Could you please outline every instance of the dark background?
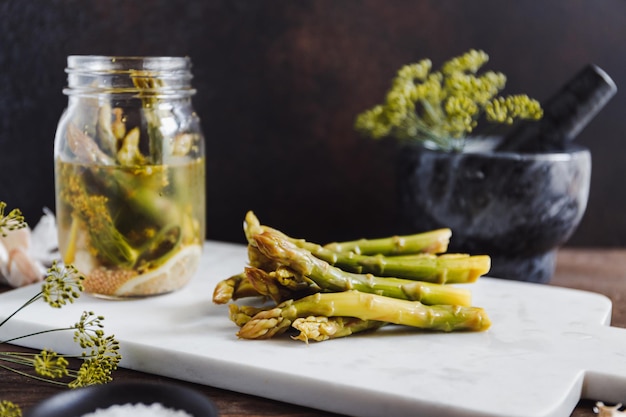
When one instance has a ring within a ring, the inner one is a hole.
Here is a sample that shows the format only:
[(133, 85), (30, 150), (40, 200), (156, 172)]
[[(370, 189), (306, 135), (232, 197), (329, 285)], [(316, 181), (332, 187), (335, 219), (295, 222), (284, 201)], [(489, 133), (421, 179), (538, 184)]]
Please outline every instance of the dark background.
[[(20, 207), (32, 225), (38, 220), (43, 206), (54, 207), (53, 172), (53, 139), (57, 121), (67, 102), (63, 93), (67, 54), (146, 55), (189, 55), (194, 63), (195, 107), (202, 119), (207, 146), (207, 238), (243, 242), (241, 225), (245, 211), (252, 208), (263, 222), (291, 234), (319, 242), (393, 234), (396, 229), (393, 145), (360, 138), (352, 129), (356, 114), (381, 101), (392, 77), (401, 65), (429, 57), (437, 68), (444, 60), (473, 48), (485, 50), (491, 58), (487, 68), (504, 72), (509, 78), (506, 93), (526, 93), (542, 101), (589, 62), (602, 67), (622, 89), (626, 86), (626, 2), (622, 0), (586, 0), (521, 1), (481, 0), (465, 1), (247, 0), (139, 1), (117, 0), (0, 0), (0, 198), (13, 207)], [(569, 245), (626, 246), (626, 190), (624, 170), (626, 159), (626, 99), (622, 90), (579, 136), (577, 142), (591, 149), (593, 158), (592, 186), (587, 212)]]

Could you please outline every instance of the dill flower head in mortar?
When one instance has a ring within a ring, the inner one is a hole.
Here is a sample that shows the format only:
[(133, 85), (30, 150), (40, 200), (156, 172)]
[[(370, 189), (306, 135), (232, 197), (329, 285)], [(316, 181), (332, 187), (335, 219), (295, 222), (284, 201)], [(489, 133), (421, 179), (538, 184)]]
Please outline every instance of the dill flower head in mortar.
[(478, 119), (484, 115), (486, 122), (511, 124), (518, 119), (541, 119), (543, 112), (539, 102), (524, 95), (498, 96), (499, 92), (506, 86), (506, 76), (502, 73), (490, 71), (478, 74), (479, 69), (488, 61), (489, 57), (485, 52), (478, 50), (471, 50), (459, 57), (455, 57), (444, 63), (439, 71), (432, 72), (432, 62), (428, 59), (424, 59), (419, 62), (402, 66), (393, 80), (384, 102), (358, 115), (355, 125), (356, 130), (365, 135), (375, 139), (386, 137), (393, 137), (399, 140), (417, 142), (428, 148), (446, 151), (463, 151), (466, 137), (473, 132), (478, 123)]

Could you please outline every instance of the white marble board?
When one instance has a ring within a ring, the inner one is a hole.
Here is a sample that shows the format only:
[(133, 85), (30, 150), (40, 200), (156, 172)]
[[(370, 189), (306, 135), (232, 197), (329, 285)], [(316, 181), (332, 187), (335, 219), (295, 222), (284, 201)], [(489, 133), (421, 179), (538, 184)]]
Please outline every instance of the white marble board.
[[(474, 305), (485, 307), (493, 323), (490, 330), (480, 333), (429, 333), (397, 327), (384, 328), (378, 332), (308, 345), (288, 338), (260, 341), (239, 340), (235, 335), (237, 327), (228, 320), (227, 307), (211, 304), (212, 291), (218, 281), (242, 270), (247, 260), (245, 246), (207, 241), (200, 270), (189, 285), (179, 292), (159, 297), (129, 301), (109, 301), (83, 296), (73, 304), (57, 310), (42, 302), (29, 306), (0, 329), (0, 340), (30, 332), (72, 325), (86, 309), (105, 316), (105, 332), (115, 334), (121, 345), (123, 367), (353, 416), (524, 417), (560, 417), (569, 415), (581, 397), (610, 402), (626, 402), (626, 329), (610, 327), (611, 303), (606, 297), (592, 293), (540, 285), (485, 278), (471, 285)], [(40, 349), (46, 347), (65, 353), (77, 352), (69, 332), (62, 335), (52, 334), (21, 340), (24, 346)], [(38, 291), (39, 284), (0, 294), (0, 317), (5, 317)]]

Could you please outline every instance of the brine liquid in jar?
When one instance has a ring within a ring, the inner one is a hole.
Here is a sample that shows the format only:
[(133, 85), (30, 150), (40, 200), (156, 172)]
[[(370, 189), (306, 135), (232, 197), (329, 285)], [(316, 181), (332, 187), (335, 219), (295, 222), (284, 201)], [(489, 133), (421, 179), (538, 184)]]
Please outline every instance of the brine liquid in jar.
[(85, 276), (84, 291), (97, 296), (115, 298), (142, 297), (172, 292), (183, 287), (196, 272), (202, 252), (205, 234), (205, 172), (204, 141), (197, 116), (191, 106), (192, 90), (189, 85), (189, 61), (185, 58), (146, 58), (70, 57), (68, 61), (69, 86), (65, 91), (69, 98), (69, 104), (60, 121), (55, 140), (55, 182), (59, 248), (64, 261), (75, 266)]

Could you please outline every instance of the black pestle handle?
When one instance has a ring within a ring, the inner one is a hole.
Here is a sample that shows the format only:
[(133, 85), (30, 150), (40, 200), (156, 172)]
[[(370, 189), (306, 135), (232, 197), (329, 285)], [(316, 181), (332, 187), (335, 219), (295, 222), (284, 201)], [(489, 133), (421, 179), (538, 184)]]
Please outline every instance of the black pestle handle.
[(600, 68), (595, 65), (591, 64), (585, 67), (551, 97), (542, 104), (544, 115), (539, 121), (523, 121), (516, 125), (510, 133), (505, 136), (496, 148), (496, 151), (531, 152), (562, 151), (596, 115), (617, 92), (617, 88), (613, 80)]

